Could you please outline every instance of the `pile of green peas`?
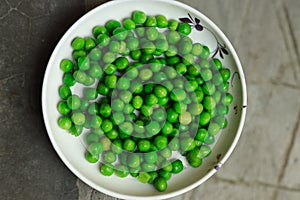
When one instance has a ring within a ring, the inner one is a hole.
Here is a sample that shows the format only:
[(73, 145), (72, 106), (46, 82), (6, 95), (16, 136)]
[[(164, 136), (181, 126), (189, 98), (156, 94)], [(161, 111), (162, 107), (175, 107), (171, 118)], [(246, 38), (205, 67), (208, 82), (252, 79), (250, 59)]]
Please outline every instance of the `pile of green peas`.
[[(214, 143), (216, 135), (227, 126), (226, 116), (233, 98), (229, 91), (230, 69), (223, 67), (220, 59), (210, 58), (210, 48), (199, 43), (195, 43), (188, 36), (191, 32), (191, 25), (172, 19), (168, 20), (165, 16), (147, 16), (143, 11), (134, 11), (131, 16), (122, 21), (110, 20), (106, 24), (94, 27), (92, 31), (93, 37), (76, 37), (71, 44), (73, 50), (72, 59), (63, 59), (60, 64), (60, 69), (64, 72), (62, 85), (59, 89), (60, 102), (56, 106), (61, 116), (58, 120), (58, 126), (75, 136), (79, 136), (85, 130), (89, 130), (85, 137), (85, 143), (87, 147), (86, 160), (92, 163), (96, 163), (100, 160), (99, 170), (105, 176), (110, 176), (114, 174), (119, 177), (126, 177), (130, 175), (137, 178), (140, 182), (153, 184), (156, 189), (161, 192), (167, 190), (167, 182), (173, 174), (180, 173), (184, 167), (183, 160), (174, 158), (174, 152), (179, 152), (186, 159), (190, 166), (197, 167), (201, 166), (202, 160), (211, 153), (210, 145)], [(83, 97), (73, 94), (71, 88), (77, 84), (83, 85)]]

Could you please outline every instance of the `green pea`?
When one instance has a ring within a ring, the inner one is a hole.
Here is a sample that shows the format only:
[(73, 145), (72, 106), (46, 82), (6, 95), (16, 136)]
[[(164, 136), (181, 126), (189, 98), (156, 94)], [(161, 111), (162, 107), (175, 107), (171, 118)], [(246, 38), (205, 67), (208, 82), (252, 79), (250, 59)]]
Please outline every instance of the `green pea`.
[(179, 23), (178, 22), (177, 20), (171, 19), (170, 19), (168, 23), (168, 28), (173, 31), (176, 31)]
[(114, 121), (116, 125), (118, 125), (124, 122), (125, 121), (125, 117), (123, 113), (121, 112), (117, 112), (113, 114), (113, 121)]
[(213, 65), (214, 69), (219, 70), (223, 69), (222, 68), (222, 63), (219, 59), (215, 58), (213, 60)]
[(86, 56), (88, 54), (83, 50), (75, 50), (72, 54), (73, 59), (76, 60), (80, 57)]
[(79, 97), (76, 95), (72, 95), (67, 98), (67, 103), (68, 107), (72, 110), (76, 110), (80, 108), (81, 101)]
[[(113, 143), (111, 148), (114, 153), (117, 154), (121, 154), (123, 152), (122, 145), (122, 140), (118, 139), (115, 139)], [(113, 132), (117, 132), (118, 133), (115, 129)]]
[(74, 50), (78, 50), (83, 49), (85, 45), (85, 41), (84, 39), (80, 37), (76, 37), (71, 43), (71, 45)]
[(174, 88), (176, 89), (173, 89), (170, 95), (171, 99), (175, 101), (183, 101), (186, 97), (186, 92), (182, 89), (178, 88)]
[(160, 151), (160, 155), (165, 158), (170, 158), (172, 155), (172, 151), (167, 147), (165, 148)]
[(86, 144), (89, 145), (95, 142), (99, 142), (99, 135), (98, 135), (94, 133), (90, 133), (86, 135), (85, 140)]
[(193, 115), (197, 115), (201, 114), (201, 113), (203, 110), (203, 105), (198, 103), (194, 103), (190, 105), (189, 108), (189, 112)]
[(57, 106), (57, 109), (59, 113), (63, 115), (67, 115), (71, 110), (68, 106), (66, 102), (64, 101), (60, 101)]
[(181, 160), (178, 159), (172, 162), (172, 173), (176, 174), (180, 173), (183, 169), (183, 164)]
[(210, 111), (216, 107), (216, 103), (214, 98), (211, 96), (206, 96), (203, 101), (203, 107), (206, 109)]
[(230, 70), (227, 68), (222, 68), (220, 71), (220, 73), (222, 77), (224, 82), (227, 82), (225, 81), (229, 80), (230, 76)]
[(76, 82), (74, 78), (73, 77), (72, 73), (68, 73), (70, 72), (66, 73), (65, 73), (63, 77), (63, 82), (65, 85), (70, 87), (75, 85)]
[(88, 88), (85, 90), (85, 94), (84, 95), (87, 100), (95, 100), (97, 98), (98, 94), (96, 89), (94, 88)]
[(153, 112), (153, 108), (151, 106), (143, 105), (142, 104), (140, 111), (143, 115), (147, 117), (150, 116)]
[(206, 125), (210, 122), (211, 116), (209, 113), (204, 111), (204, 112), (201, 113), (199, 119), (199, 124), (202, 126)]
[(161, 177), (157, 177), (154, 181), (154, 186), (158, 191), (162, 192), (166, 190), (167, 188), (167, 180), (166, 182), (165, 178)]
[(63, 59), (60, 63), (60, 69), (64, 72), (66, 73), (69, 72), (73, 69), (73, 65), (74, 66), (72, 61), (68, 59)]
[(187, 112), (183, 112), (183, 113), (179, 115), (179, 122), (184, 125), (187, 125), (191, 123), (192, 119), (191, 113)]
[(136, 109), (140, 109), (143, 104), (143, 98), (140, 96), (135, 96), (134, 98), (133, 96), (132, 103), (133, 107)]
[(208, 47), (207, 46), (203, 46), (202, 53), (201, 51), (200, 57), (204, 59), (208, 59), (210, 55), (210, 51)]
[(223, 78), (220, 73), (217, 73), (213, 75), (213, 81), (214, 85), (218, 86), (222, 84), (223, 82)]
[(91, 117), (90, 122), (91, 127), (95, 129), (100, 128), (102, 122), (102, 118), (100, 117), (101, 116), (95, 115)]
[(228, 106), (232, 103), (233, 99), (232, 95), (230, 93), (226, 93), (225, 95), (221, 100), (224, 105)]
[(169, 23), (166, 17), (162, 15), (158, 15), (156, 18), (157, 23), (157, 27), (161, 28), (165, 28), (168, 27), (168, 23)]
[(101, 163), (100, 167), (100, 171), (102, 175), (107, 176), (111, 176), (114, 172), (114, 168), (112, 164), (108, 163)]
[(103, 57), (103, 62), (107, 64), (109, 63), (113, 63), (115, 61), (116, 57), (116, 55), (112, 52), (106, 52)]
[(136, 24), (135, 23), (132, 19), (128, 18), (127, 18), (123, 20), (123, 25), (125, 29), (130, 30), (134, 30), (136, 28)]
[(137, 178), (140, 182), (145, 184), (146, 183), (150, 180), (151, 176), (146, 172), (140, 172)]
[(111, 104), (112, 111), (113, 110), (118, 112), (123, 111), (124, 107), (125, 106), (123, 101), (119, 99), (114, 99)]
[(193, 46), (191, 42), (187, 41), (183, 41), (181, 42), (180, 42), (179, 46), (179, 50), (180, 54), (184, 55), (189, 54), (192, 50)]
[(139, 167), (141, 163), (141, 159), (139, 154), (130, 154), (127, 159), (127, 163), (129, 167), (134, 168), (135, 168)]
[(102, 116), (106, 118), (110, 116), (112, 112), (112, 109), (109, 104), (101, 104), (99, 111), (99, 112), (101, 115)]
[(83, 125), (85, 123), (86, 119), (85, 115), (83, 113), (77, 112), (75, 114), (74, 112), (71, 116), (71, 119), (74, 124), (77, 125)]
[(157, 161), (158, 157), (157, 153), (155, 152), (148, 152), (144, 154), (144, 159), (146, 163), (153, 164)]
[(106, 86), (110, 89), (114, 89), (116, 87), (117, 83), (117, 76), (113, 75), (109, 75), (104, 77), (104, 82)]
[(133, 132), (133, 125), (129, 122), (125, 122), (119, 125), (119, 130), (120, 128), (121, 133), (123, 133), (127, 135), (131, 135)]
[(147, 133), (152, 136), (158, 134), (161, 129), (161, 128), (158, 122), (154, 121), (150, 122), (146, 127)]
[(65, 85), (63, 85), (59, 87), (59, 96), (63, 99), (65, 100), (69, 98), (67, 97), (69, 97), (73, 94), (72, 93), (69, 87), (70, 86)]
[(169, 142), (168, 146), (170, 149), (170, 150), (174, 151), (178, 151), (180, 149), (180, 145), (179, 140), (178, 138), (174, 138)]
[(71, 119), (67, 116), (62, 116), (64, 117), (60, 117), (58, 121), (58, 123), (59, 127), (65, 130), (67, 130), (71, 128), (72, 124), (72, 123)]
[(94, 39), (89, 37), (85, 39), (85, 45), (84, 49), (87, 51), (89, 51), (96, 47), (96, 43)]
[(214, 120), (220, 127), (222, 129), (226, 128), (227, 124), (227, 119), (223, 116), (217, 116)]
[(169, 45), (169, 47), (167, 51), (165, 53), (166, 56), (169, 57), (176, 56), (178, 54), (178, 50), (176, 46), (173, 45)]
[(182, 138), (180, 141), (180, 147), (183, 153), (184, 152), (185, 152), (193, 150), (195, 147), (196, 146), (195, 143), (194, 139), (193, 139), (190, 137), (185, 137), (187, 138)]
[(152, 77), (153, 73), (150, 69), (144, 68), (143, 70), (142, 68), (139, 74), (139, 78), (143, 81), (146, 81), (150, 79)]
[(185, 64), (181, 63), (176, 64), (175, 66), (177, 73), (181, 74), (185, 74), (187, 72), (187, 68)]
[(142, 11), (134, 11), (132, 17), (133, 21), (137, 24), (144, 24), (146, 22), (147, 18), (146, 14)]
[(86, 160), (91, 163), (95, 163), (98, 162), (99, 158), (99, 155), (94, 155), (88, 152), (85, 154), (85, 156)]
[(211, 95), (213, 95), (216, 90), (215, 85), (211, 84), (213, 83), (207, 82), (203, 85), (203, 93), (210, 96)]
[(193, 47), (191, 53), (195, 56), (200, 56), (203, 50), (203, 46), (199, 43), (195, 43), (194, 45), (193, 43)]
[(97, 64), (96, 64), (92, 66), (89, 71), (89, 76), (93, 78), (100, 78), (102, 76), (103, 72), (101, 67)]
[(148, 16), (147, 21), (146, 19), (145, 26), (148, 27), (156, 27), (157, 25), (157, 21), (155, 17), (153, 16)]
[(75, 71), (73, 74), (73, 78), (76, 79), (74, 80), (80, 83), (85, 83), (87, 79), (87, 75), (84, 71), (78, 70), (79, 71)]
[(208, 135), (208, 131), (206, 129), (202, 128), (200, 128), (197, 132), (195, 136), (195, 140), (197, 140), (203, 142), (207, 139)]
[(124, 140), (123, 145), (123, 149), (127, 151), (132, 152), (134, 151), (136, 147), (136, 143), (132, 140), (128, 138)]
[(168, 41), (164, 39), (158, 39), (155, 43), (156, 49), (161, 51), (162, 52), (166, 52), (168, 50), (169, 46)]
[(178, 113), (177, 113), (171, 108), (170, 107), (167, 111), (167, 120), (172, 123), (174, 123), (178, 121)]
[(191, 32), (191, 26), (187, 23), (180, 23), (177, 28), (177, 31), (182, 34), (185, 35), (189, 35)]
[(167, 35), (167, 39), (170, 44), (176, 44), (181, 38), (180, 34), (176, 31), (170, 31)]
[(138, 39), (134, 37), (131, 37), (127, 39), (127, 46), (130, 51), (137, 50), (139, 46), (139, 40)]
[(168, 140), (166, 136), (159, 135), (155, 137), (153, 141), (153, 144), (160, 150), (166, 147), (168, 143)]
[(102, 95), (107, 95), (109, 92), (109, 88), (104, 84), (100, 82), (98, 83), (100, 83), (97, 88), (97, 92)]

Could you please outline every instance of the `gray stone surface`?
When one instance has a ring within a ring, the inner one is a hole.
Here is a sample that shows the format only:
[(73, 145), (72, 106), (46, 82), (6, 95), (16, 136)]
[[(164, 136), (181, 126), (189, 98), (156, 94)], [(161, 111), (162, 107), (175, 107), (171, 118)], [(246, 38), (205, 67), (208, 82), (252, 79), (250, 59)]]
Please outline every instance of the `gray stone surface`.
[[(201, 11), (215, 22), (223, 31), (233, 43), (241, 59), (247, 78), (249, 102), (248, 112), (244, 132), (236, 149), (224, 167), (211, 179), (199, 187), (187, 193), (169, 200), (211, 200), (237, 199), (248, 200), (256, 199), (271, 200), (300, 200), (300, 129), (299, 125), (300, 99), (300, 11), (300, 4), (298, 0), (267, 0), (263, 1), (255, 0), (231, 0), (225, 1), (213, 0), (209, 1), (201, 0), (180, 0)], [(96, 191), (75, 177), (60, 160), (51, 145), (44, 127), (41, 111), (41, 86), (45, 68), (52, 51), (60, 38), (70, 25), (87, 11), (108, 0), (71, 0), (67, 1), (53, 0), (1, 0), (0, 8), (0, 128), (0, 199), (50, 199), (113, 200), (117, 199)]]
[(67, 29), (84, 11), (84, 7), (81, 1), (74, 0), (66, 2), (56, 0), (52, 1), (35, 0), (31, 1), (5, 1), (1, 1), (0, 34), (1, 41), (0, 46), (1, 51), (0, 60), (0, 145), (0, 199), (76, 199), (78, 196), (78, 190), (76, 186), (76, 178), (63, 164), (56, 154), (51, 145), (46, 132), (43, 121), (41, 111), (41, 86), (44, 72), (50, 55), (55, 45), (62, 35)]

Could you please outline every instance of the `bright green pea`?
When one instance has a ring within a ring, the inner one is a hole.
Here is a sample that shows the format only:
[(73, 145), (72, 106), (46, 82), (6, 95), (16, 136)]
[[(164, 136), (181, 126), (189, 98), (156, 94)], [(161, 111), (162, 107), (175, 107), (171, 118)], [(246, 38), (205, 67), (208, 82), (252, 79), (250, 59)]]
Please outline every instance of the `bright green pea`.
[(136, 109), (140, 109), (143, 104), (143, 98), (140, 96), (135, 96), (134, 98), (133, 96), (132, 103), (133, 107)]
[(130, 51), (137, 50), (139, 46), (139, 40), (138, 39), (134, 37), (131, 37), (127, 39), (127, 46)]
[(157, 134), (158, 134), (161, 129), (161, 128), (158, 122), (154, 121), (150, 122), (146, 127), (146, 129), (149, 135), (153, 136)]
[(84, 71), (78, 70), (73, 73), (73, 77), (75, 80), (76, 81), (80, 83), (85, 83), (85, 82), (87, 79), (87, 75)]
[(113, 129), (113, 123), (108, 119), (104, 119), (102, 122), (101, 127), (104, 132), (107, 133)]
[(156, 49), (160, 50), (162, 52), (166, 52), (168, 50), (169, 46), (168, 41), (164, 39), (158, 39), (155, 43)]
[(179, 114), (180, 114), (186, 111), (187, 109), (187, 105), (183, 103), (177, 102), (173, 104), (173, 107), (175, 111)]
[(105, 85), (110, 89), (114, 89), (116, 87), (117, 83), (117, 76), (113, 75), (107, 75), (109, 76), (105, 76), (104, 81)]
[(147, 21), (146, 19), (145, 26), (148, 27), (156, 27), (157, 25), (157, 21), (155, 17), (153, 16), (148, 16)]
[(153, 108), (151, 106), (143, 105), (142, 105), (140, 109), (140, 111), (143, 115), (147, 117), (151, 115), (153, 112)]
[(124, 140), (123, 145), (123, 149), (127, 151), (132, 152), (134, 151), (136, 147), (136, 143), (132, 140), (128, 138)]
[(178, 159), (172, 162), (172, 173), (176, 174), (180, 173), (183, 169), (184, 168), (183, 165), (182, 161)]
[(90, 122), (91, 127), (94, 129), (100, 128), (102, 122), (102, 118), (100, 116), (96, 115), (95, 115), (91, 117)]
[(119, 99), (115, 99), (113, 100), (112, 101), (111, 106), (112, 110), (117, 111), (118, 112), (123, 111), (124, 107), (125, 106), (123, 101)]
[(130, 168), (136, 168), (140, 166), (141, 162), (141, 158), (139, 154), (129, 154), (128, 158), (127, 159), (127, 163)]
[(211, 116), (209, 113), (204, 111), (204, 112), (201, 113), (199, 119), (199, 124), (202, 126), (206, 125), (210, 122)]
[(124, 165), (117, 165), (115, 168), (115, 172), (116, 176), (123, 178), (127, 177), (129, 175), (129, 171), (128, 167), (127, 167)]
[(222, 77), (224, 82), (227, 82), (225, 81), (229, 80), (230, 76), (230, 70), (227, 68), (222, 68), (220, 71), (220, 73)]
[(60, 114), (65, 115), (67, 115), (71, 110), (68, 106), (66, 102), (64, 101), (60, 101), (57, 106), (57, 110), (58, 110)]
[(177, 31), (182, 34), (185, 35), (189, 35), (191, 32), (191, 26), (187, 23), (180, 23), (177, 28)]
[(80, 57), (86, 56), (88, 54), (83, 50), (75, 50), (74, 52), (73, 50), (72, 56), (74, 59), (75, 60), (76, 60)]
[(94, 39), (89, 37), (85, 39), (85, 45), (84, 49), (87, 51), (89, 51), (93, 49), (95, 46), (96, 48), (96, 43)]
[(181, 74), (185, 74), (187, 72), (187, 68), (185, 64), (181, 63), (176, 64), (175, 66), (177, 73)]
[(146, 14), (142, 11), (134, 11), (132, 17), (133, 21), (137, 24), (144, 24), (146, 22), (147, 18)]
[(178, 121), (178, 113), (177, 113), (171, 108), (170, 107), (167, 111), (167, 120), (172, 123), (174, 123)]
[(195, 56), (200, 56), (203, 50), (203, 46), (199, 43), (195, 43), (194, 45), (193, 43), (193, 47), (191, 53)]
[(203, 142), (205, 141), (208, 136), (208, 131), (206, 129), (202, 128), (200, 128), (197, 132), (195, 136), (195, 140), (197, 140)]
[(60, 117), (58, 121), (58, 123), (59, 127), (65, 130), (68, 130), (72, 127), (72, 123), (71, 119), (67, 116), (62, 116), (64, 117)]
[(176, 31), (179, 23), (178, 22), (177, 20), (171, 19), (170, 19), (168, 23), (168, 28), (173, 31)]
[(158, 15), (156, 18), (157, 23), (157, 27), (162, 28), (164, 28), (168, 27), (168, 21), (166, 17), (162, 15)]
[(64, 72), (66, 73), (69, 72), (73, 69), (73, 65), (74, 66), (72, 61), (68, 59), (63, 59), (60, 63), (60, 69)]
[(83, 125), (85, 123), (86, 119), (85, 115), (83, 113), (77, 112), (75, 114), (74, 112), (71, 116), (71, 119), (74, 124), (77, 125)]
[(213, 60), (213, 67), (217, 70), (221, 70), (222, 68), (222, 63), (219, 59), (215, 58)]
[(68, 107), (72, 110), (76, 110), (80, 108), (81, 101), (79, 97), (76, 95), (72, 95), (68, 97), (67, 102)]
[(155, 137), (153, 141), (153, 144), (160, 150), (166, 147), (168, 143), (168, 138), (165, 136), (159, 135)]
[(89, 71), (89, 76), (93, 78), (100, 78), (102, 76), (103, 72), (101, 67), (97, 64), (96, 64), (92, 66)]
[(63, 83), (68, 86), (70, 87), (75, 85), (76, 82), (72, 74), (73, 73), (68, 73), (70, 72), (66, 73), (65, 73), (63, 77)]
[(123, 20), (123, 25), (125, 29), (130, 30), (134, 30), (136, 28), (136, 24), (135, 23), (132, 19), (128, 18), (127, 18)]
[(224, 97), (221, 99), (223, 100), (221, 100), (224, 105), (228, 106), (232, 103), (233, 99), (232, 95), (230, 93), (226, 93)]
[(154, 186), (158, 191), (162, 192), (166, 190), (167, 188), (167, 180), (166, 182), (165, 178), (161, 177), (157, 177), (154, 181)]
[(201, 51), (200, 57), (204, 59), (208, 59), (210, 55), (210, 51), (208, 47), (207, 46), (203, 46), (202, 53)]
[(145, 101), (146, 105), (151, 106), (152, 106), (158, 103), (158, 99), (154, 94), (150, 94), (146, 96)]
[(140, 141), (139, 139), (137, 146), (139, 151), (142, 152), (148, 152), (150, 148), (151, 144), (149, 140), (145, 139), (141, 139)]
[(116, 65), (118, 70), (123, 70), (128, 67), (129, 63), (128, 59), (125, 57), (120, 57), (116, 59), (115, 64)]
[(76, 37), (71, 43), (71, 45), (74, 50), (78, 50), (83, 49), (85, 45), (85, 41), (84, 39), (80, 37)]
[(59, 95), (61, 98), (65, 100), (69, 98), (72, 94), (72, 93), (69, 86), (65, 85), (63, 85), (59, 87)]
[(98, 83), (100, 83), (97, 88), (97, 92), (102, 95), (107, 95), (109, 92), (109, 88), (104, 84), (100, 82)]
[(100, 115), (106, 118), (110, 116), (112, 112), (112, 109), (109, 104), (101, 104), (100, 109), (99, 107), (99, 111)]
[(99, 155), (94, 155), (88, 152), (85, 154), (85, 156), (86, 160), (91, 163), (95, 163), (98, 162), (99, 158)]
[(102, 175), (107, 176), (111, 176), (114, 172), (114, 168), (112, 164), (108, 163), (101, 163), (100, 167), (100, 171)]
[(172, 123), (171, 123), (168, 121), (166, 121), (163, 126), (162, 129), (162, 133), (163, 135), (167, 135), (171, 134), (173, 130), (173, 126)]
[(114, 121), (116, 125), (118, 125), (124, 122), (125, 121), (125, 117), (123, 113), (121, 112), (117, 112), (113, 114), (113, 121)]
[(143, 81), (146, 81), (150, 79), (152, 77), (153, 73), (150, 69), (144, 68), (143, 70), (142, 68), (139, 74), (139, 78)]
[(182, 89), (178, 88), (174, 88), (176, 89), (173, 89), (170, 95), (171, 99), (175, 101), (183, 101), (186, 97), (186, 92)]
[(103, 57), (102, 60), (103, 58), (103, 62), (108, 64), (109, 63), (113, 63), (115, 61), (116, 57), (116, 55), (112, 52), (106, 52)]
[(216, 107), (216, 103), (214, 98), (211, 96), (206, 96), (203, 101), (203, 107), (206, 109), (210, 111), (214, 109)]
[(130, 87), (130, 80), (124, 77), (122, 77), (118, 80), (117, 84), (117, 88), (121, 90), (128, 90)]

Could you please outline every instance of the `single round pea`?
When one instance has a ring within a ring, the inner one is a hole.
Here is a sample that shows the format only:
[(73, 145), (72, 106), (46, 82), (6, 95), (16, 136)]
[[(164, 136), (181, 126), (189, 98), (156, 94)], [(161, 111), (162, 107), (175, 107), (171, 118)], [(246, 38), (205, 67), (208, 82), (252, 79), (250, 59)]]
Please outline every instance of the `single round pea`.
[(106, 163), (112, 163), (116, 161), (116, 154), (114, 152), (110, 151), (107, 151), (103, 154), (102, 155), (103, 161)]
[(172, 151), (167, 147), (165, 148), (160, 151), (160, 155), (165, 158), (170, 158), (172, 155)]
[(183, 42), (180, 42), (179, 46), (179, 50), (180, 54), (185, 55), (185, 54), (189, 54), (192, 50), (193, 46), (191, 42), (185, 41), (181, 41)]
[(189, 112), (193, 115), (197, 115), (201, 114), (201, 113), (203, 110), (203, 105), (198, 103), (194, 103), (190, 105), (189, 106)]
[(91, 50), (95, 47), (96, 47), (96, 43), (94, 39), (90, 37), (89, 37), (85, 39), (85, 44), (84, 48), (86, 51), (90, 51)]
[(199, 43), (195, 43), (194, 45), (193, 43), (193, 47), (191, 53), (195, 56), (200, 56), (203, 50), (203, 46)]
[(141, 139), (140, 141), (139, 139), (137, 146), (138, 146), (138, 150), (141, 152), (148, 152), (150, 148), (151, 144), (149, 140), (145, 139)]
[(85, 45), (85, 41), (84, 39), (80, 37), (76, 37), (71, 43), (71, 45), (74, 50), (78, 50), (83, 49)]
[(140, 109), (140, 111), (143, 115), (147, 117), (151, 115), (153, 112), (153, 108), (151, 106), (143, 105), (142, 105)]
[(72, 74), (73, 73), (67, 72), (69, 73), (65, 73), (63, 77), (63, 82), (65, 85), (70, 87), (75, 85), (76, 82)]
[(67, 102), (68, 107), (72, 110), (76, 110), (80, 108), (81, 101), (79, 97), (76, 95), (72, 95), (68, 97)]
[(214, 120), (220, 127), (222, 129), (226, 128), (227, 124), (227, 119), (223, 116), (217, 116)]
[(169, 45), (167, 41), (168, 40), (162, 39), (158, 39), (155, 43), (156, 49), (161, 51), (162, 52), (166, 52), (168, 50), (169, 46)]
[(132, 17), (133, 21), (137, 24), (144, 24), (146, 22), (147, 18), (146, 14), (142, 11), (134, 11)]
[(206, 96), (203, 101), (203, 107), (206, 109), (210, 111), (214, 109), (216, 107), (216, 103), (213, 97), (211, 96)]
[(73, 50), (72, 56), (74, 60), (76, 60), (80, 57), (85, 56), (88, 54), (83, 50), (75, 50), (74, 52)]
[(67, 116), (62, 116), (64, 117), (60, 117), (58, 121), (58, 123), (59, 127), (65, 130), (69, 130), (71, 128), (72, 124), (72, 123), (71, 119)]
[(183, 169), (183, 164), (181, 160), (178, 159), (172, 162), (172, 173), (176, 174), (180, 173)]
[(91, 163), (95, 163), (98, 162), (99, 158), (99, 155), (94, 155), (88, 152), (85, 154), (85, 156), (86, 160)]
[(112, 164), (108, 163), (101, 163), (100, 167), (100, 171), (102, 175), (107, 176), (111, 176), (114, 172), (114, 168)]
[(211, 82), (207, 82), (203, 85), (202, 90), (203, 88), (203, 93), (210, 96), (211, 95), (213, 95), (216, 90), (215, 85), (214, 86)]
[(104, 117), (105, 118), (109, 117), (111, 115), (112, 111), (112, 109), (109, 104), (101, 104), (100, 109), (99, 107), (99, 111), (100, 115)]
[(206, 129), (202, 128), (200, 128), (197, 132), (195, 136), (195, 140), (197, 140), (203, 142), (207, 139), (208, 135), (208, 131)]
[(162, 15), (158, 15), (156, 18), (157, 23), (157, 27), (162, 28), (164, 28), (168, 27), (168, 21), (166, 17)]
[(148, 27), (156, 27), (157, 25), (157, 21), (155, 17), (153, 16), (148, 16), (147, 21), (146, 19), (145, 26)]
[(172, 123), (174, 123), (178, 121), (178, 113), (176, 112), (171, 108), (170, 107), (167, 111), (167, 120)]
[(173, 89), (170, 95), (171, 99), (175, 101), (183, 101), (186, 97), (186, 92), (182, 89), (178, 88), (174, 88), (176, 89)]
[(92, 66), (89, 71), (89, 76), (93, 78), (100, 78), (102, 76), (103, 72), (101, 67), (97, 64), (96, 64)]
[(102, 130), (106, 133), (110, 132), (113, 128), (113, 123), (108, 119), (104, 119), (102, 122), (101, 126)]
[(216, 135), (219, 133), (220, 129), (220, 127), (218, 123), (210, 123), (208, 127), (208, 133), (215, 136)]
[(123, 70), (128, 67), (129, 63), (128, 59), (125, 57), (120, 57), (116, 59), (115, 64), (118, 70)]
[(204, 59), (208, 59), (210, 55), (210, 51), (208, 47), (207, 46), (203, 46), (202, 53), (201, 51), (200, 57)]
[(130, 87), (130, 80), (128, 78), (122, 77), (118, 80), (117, 84), (117, 88), (121, 90), (128, 90)]
[(98, 83), (100, 83), (97, 88), (97, 92), (102, 95), (107, 95), (109, 92), (109, 88), (104, 84), (100, 82)]
[(115, 61), (116, 57), (116, 55), (112, 52), (106, 52), (103, 57), (103, 62), (108, 64), (109, 63), (113, 63)]
[(71, 110), (68, 106), (66, 102), (64, 101), (60, 101), (57, 106), (57, 109), (59, 113), (63, 115), (67, 115)]
[(97, 98), (98, 94), (96, 89), (94, 88), (88, 88), (85, 90), (85, 94), (84, 95), (87, 100), (95, 100)]
[(131, 139), (128, 138), (124, 140), (123, 145), (123, 149), (127, 151), (132, 152), (134, 151), (136, 147), (136, 143)]
[(165, 136), (159, 135), (155, 137), (153, 141), (153, 144), (160, 150), (166, 147), (168, 143), (168, 138)]
[(169, 33), (168, 31), (167, 38), (168, 42), (171, 44), (176, 44), (181, 38), (180, 34), (176, 31), (170, 31)]
[(72, 94), (72, 93), (69, 86), (65, 85), (63, 85), (59, 87), (59, 96), (64, 100), (68, 99)]
[(136, 168), (140, 166), (141, 162), (141, 158), (139, 154), (130, 154), (127, 159), (127, 163), (130, 168)]
[(150, 79), (151, 78), (153, 74), (151, 70), (147, 68), (144, 68), (143, 70), (142, 68), (139, 74), (139, 78), (143, 81), (146, 81)]
[(137, 49), (130, 52), (130, 58), (134, 60), (139, 60), (140, 59), (142, 55), (142, 51), (139, 49)]
[(187, 112), (183, 112), (183, 113), (179, 115), (179, 122), (184, 125), (187, 125), (191, 123), (192, 119), (191, 113)]
[(69, 72), (73, 69), (73, 65), (74, 66), (72, 61), (68, 59), (63, 59), (60, 63), (60, 69), (64, 72), (66, 73)]
[(167, 51), (166, 50), (165, 54), (167, 57), (176, 56), (178, 54), (178, 50), (176, 46), (172, 45), (169, 45), (169, 47)]
[(173, 31), (177, 30), (178, 24), (179, 24), (177, 20), (171, 19), (170, 19), (168, 23), (168, 28)]
[(224, 105), (228, 106), (232, 103), (233, 99), (232, 95), (230, 93), (226, 93), (224, 97), (221, 99), (223, 100), (221, 100)]
[(162, 122), (165, 121), (166, 117), (166, 114), (164, 109), (157, 109), (153, 112), (152, 116), (154, 120), (158, 122)]
[(136, 28), (136, 24), (135, 23), (132, 19), (128, 18), (127, 18), (123, 20), (123, 25), (125, 29), (130, 30), (134, 30)]
[(132, 134), (134, 129), (132, 124), (129, 122), (125, 122), (119, 125), (120, 132), (126, 134), (126, 135), (130, 135)]
[(124, 107), (124, 102), (122, 100), (118, 99), (114, 99), (113, 101), (112, 99), (111, 106), (112, 110), (117, 111), (118, 112), (123, 111)]
[(204, 111), (204, 112), (201, 113), (199, 119), (199, 124), (202, 126), (206, 125), (210, 122), (211, 116), (209, 113)]
[(182, 34), (185, 35), (189, 35), (191, 32), (191, 26), (187, 23), (180, 23), (177, 28), (177, 31)]
[(78, 70), (73, 73), (73, 77), (75, 80), (76, 81), (80, 83), (85, 83), (87, 79), (87, 75), (84, 71)]
[(100, 116), (96, 115), (92, 116), (90, 119), (90, 123), (91, 127), (95, 129), (100, 128), (102, 122), (102, 118)]
[(116, 87), (117, 83), (117, 76), (115, 75), (107, 75), (109, 76), (105, 76), (104, 79), (104, 84), (110, 89), (114, 89)]
[(158, 191), (162, 192), (166, 190), (167, 188), (167, 180), (166, 182), (165, 178), (161, 177), (157, 177), (154, 181), (154, 186)]
[(95, 142), (91, 143), (88, 147), (88, 151), (90, 154), (98, 156), (98, 155), (102, 153), (103, 149), (101, 143), (97, 142)]
[(144, 158), (145, 162), (149, 164), (153, 164), (157, 161), (158, 157), (157, 153), (155, 152), (148, 152), (144, 154)]
[(129, 37), (127, 40), (127, 46), (130, 51), (137, 50), (139, 46), (139, 40), (137, 38), (133, 37)]
[(149, 135), (153, 136), (157, 134), (158, 134), (161, 129), (160, 124), (158, 122), (154, 121), (150, 122), (146, 127), (146, 129)]
[(220, 71), (220, 73), (222, 77), (224, 82), (227, 82), (225, 81), (229, 80), (230, 76), (230, 70), (227, 68), (222, 68)]
[(142, 97), (137, 95), (138, 96), (133, 97), (132, 102), (133, 107), (136, 109), (140, 109), (143, 104), (143, 98)]
[(83, 125), (85, 123), (86, 119), (85, 115), (83, 113), (77, 112), (75, 113), (73, 113), (71, 117), (72, 122), (76, 125)]
[(215, 58), (213, 60), (213, 65), (214, 69), (219, 70), (223, 69), (222, 68), (222, 63), (219, 59)]

